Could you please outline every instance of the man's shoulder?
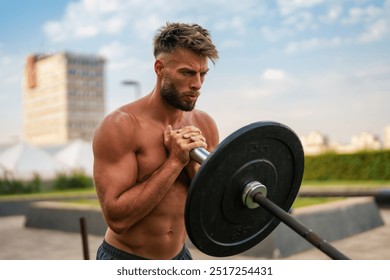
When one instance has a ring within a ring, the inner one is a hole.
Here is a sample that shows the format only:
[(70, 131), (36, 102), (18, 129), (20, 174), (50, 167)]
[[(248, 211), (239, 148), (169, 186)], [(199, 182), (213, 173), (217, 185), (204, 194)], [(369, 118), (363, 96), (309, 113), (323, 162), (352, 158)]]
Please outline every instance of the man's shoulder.
[(194, 110), (193, 120), (195, 125), (202, 129), (202, 130), (206, 130), (213, 134), (219, 133), (218, 132), (217, 126), (215, 121), (207, 112), (200, 110), (196, 109), (198, 110)]
[(130, 111), (125, 109), (123, 106), (106, 115), (98, 127), (96, 131), (101, 135), (110, 135), (114, 136), (117, 134), (122, 135), (131, 134), (134, 129), (136, 129), (139, 124), (137, 117)]
[(95, 131), (93, 140), (95, 152), (100, 150), (105, 152), (109, 149), (113, 155), (116, 154), (124, 153), (135, 148), (137, 143), (135, 135), (137, 135), (136, 131), (137, 131), (139, 124), (137, 120), (134, 115), (120, 108), (118, 108), (107, 115), (102, 121)]
[(213, 119), (208, 113), (204, 111), (199, 109), (195, 109), (194, 111), (193, 109), (193, 118), (195, 118), (197, 120), (206, 121), (204, 120), (209, 121), (213, 121)]
[(137, 115), (132, 111), (130, 106), (125, 105), (125, 106), (120, 107), (110, 113), (104, 118), (102, 123), (115, 126), (118, 125), (120, 126), (124, 124), (129, 125), (133, 125), (137, 123), (138, 121)]

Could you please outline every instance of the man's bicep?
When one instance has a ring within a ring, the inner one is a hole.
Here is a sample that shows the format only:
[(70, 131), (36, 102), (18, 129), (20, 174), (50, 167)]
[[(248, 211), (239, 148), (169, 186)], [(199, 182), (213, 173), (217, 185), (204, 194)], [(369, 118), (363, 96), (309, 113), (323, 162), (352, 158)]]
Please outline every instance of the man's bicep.
[(137, 165), (136, 158), (133, 153), (128, 153), (121, 156), (116, 160), (114, 162), (112, 155), (110, 155), (110, 159), (100, 158), (95, 159), (94, 170), (94, 175), (95, 185), (99, 193), (105, 194), (106, 198), (110, 199), (119, 198), (119, 196), (136, 183), (138, 170)]

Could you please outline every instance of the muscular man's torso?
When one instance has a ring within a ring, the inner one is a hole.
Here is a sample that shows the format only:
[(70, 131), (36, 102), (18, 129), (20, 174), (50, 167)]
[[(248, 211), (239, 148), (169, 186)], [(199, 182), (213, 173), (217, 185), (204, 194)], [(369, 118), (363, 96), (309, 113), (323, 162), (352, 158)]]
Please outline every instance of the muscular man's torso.
[[(184, 169), (170, 189), (161, 200), (159, 204), (146, 216), (132, 227), (125, 234), (117, 234), (108, 228), (105, 238), (109, 244), (129, 253), (147, 258), (156, 259), (170, 259), (176, 256), (182, 248), (187, 237), (184, 220), (184, 210), (190, 179), (185, 169)], [(138, 176), (137, 183), (147, 180), (150, 175), (164, 163), (167, 158), (167, 154), (163, 140), (163, 134), (166, 127), (160, 123), (141, 111), (135, 111), (139, 115), (133, 114), (139, 127), (137, 129), (133, 139), (128, 139), (129, 143), (135, 140), (137, 148), (135, 152), (138, 169)], [(187, 114), (192, 117), (185, 118), (179, 123), (173, 125), (173, 129), (189, 125), (194, 125), (198, 127), (202, 130), (202, 124), (197, 122), (196, 111)], [(121, 109), (122, 113), (127, 113), (132, 112), (132, 108), (126, 106)]]

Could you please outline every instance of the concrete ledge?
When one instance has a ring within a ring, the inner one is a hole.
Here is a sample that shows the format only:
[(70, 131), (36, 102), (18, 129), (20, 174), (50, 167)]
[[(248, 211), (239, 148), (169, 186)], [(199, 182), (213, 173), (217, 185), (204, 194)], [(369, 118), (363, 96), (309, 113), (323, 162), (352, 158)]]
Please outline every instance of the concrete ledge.
[[(293, 212), (293, 216), (307, 227), (329, 242), (341, 239), (384, 225), (384, 223), (377, 205), (372, 197), (362, 197), (360, 198), (352, 198), (331, 203), (301, 208)], [(50, 229), (71, 232), (80, 232), (79, 217), (85, 217), (87, 222), (87, 230), (89, 234), (99, 235), (103, 236), (106, 229), (106, 225), (99, 207), (86, 206), (74, 204), (57, 202), (36, 202), (31, 204), (30, 208), (26, 215), (26, 227), (32, 227)], [(313, 248), (313, 246), (287, 226), (281, 223), (273, 232), (258, 245), (242, 254), (247, 256), (262, 257), (272, 259), (286, 257)], [(193, 246), (189, 240), (188, 246)]]
[(80, 232), (80, 223), (79, 219), (83, 216), (86, 220), (88, 234), (99, 235), (104, 235), (107, 227), (99, 207), (60, 202), (48, 201), (43, 202), (35, 202), (30, 204), (30, 208), (27, 212), (25, 225), (26, 227), (41, 228), (64, 231), (67, 232)]
[(25, 213), (27, 213), (31, 203), (32, 203), (39, 200), (23, 200), (17, 201), (11, 200), (7, 200), (5, 201), (0, 201), (0, 217), (7, 216), (25, 215)]
[(97, 198), (96, 194), (77, 194), (73, 195), (69, 195), (63, 196), (59, 195), (57, 196), (53, 196), (49, 198), (12, 198), (2, 197), (0, 200), (0, 216), (9, 216), (24, 215), (28, 212), (30, 208), (32, 203), (43, 201), (61, 201), (65, 202), (71, 200), (79, 199), (83, 198), (88, 199), (95, 199)]

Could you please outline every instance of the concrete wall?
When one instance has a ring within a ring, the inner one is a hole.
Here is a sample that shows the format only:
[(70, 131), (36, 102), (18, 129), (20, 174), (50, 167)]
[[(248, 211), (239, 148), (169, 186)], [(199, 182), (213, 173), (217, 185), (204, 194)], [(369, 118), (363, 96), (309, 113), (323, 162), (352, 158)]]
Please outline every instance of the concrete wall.
[[(30, 210), (32, 203), (39, 202), (48, 201), (44, 198), (23, 198), (19, 199), (2, 197), (0, 201), (0, 216), (7, 216), (24, 215)], [(65, 201), (81, 199), (95, 199), (97, 198), (96, 194), (87, 194), (83, 195), (77, 194), (78, 195), (50, 197), (50, 201)]]
[(29, 210), (26, 214), (26, 219), (25, 226), (28, 227), (41, 228), (71, 232), (80, 232), (80, 219), (81, 217), (85, 218), (88, 233), (90, 234), (103, 236), (107, 227), (101, 211), (99, 207), (60, 202), (45, 201), (43, 202), (36, 202), (32, 203)]

